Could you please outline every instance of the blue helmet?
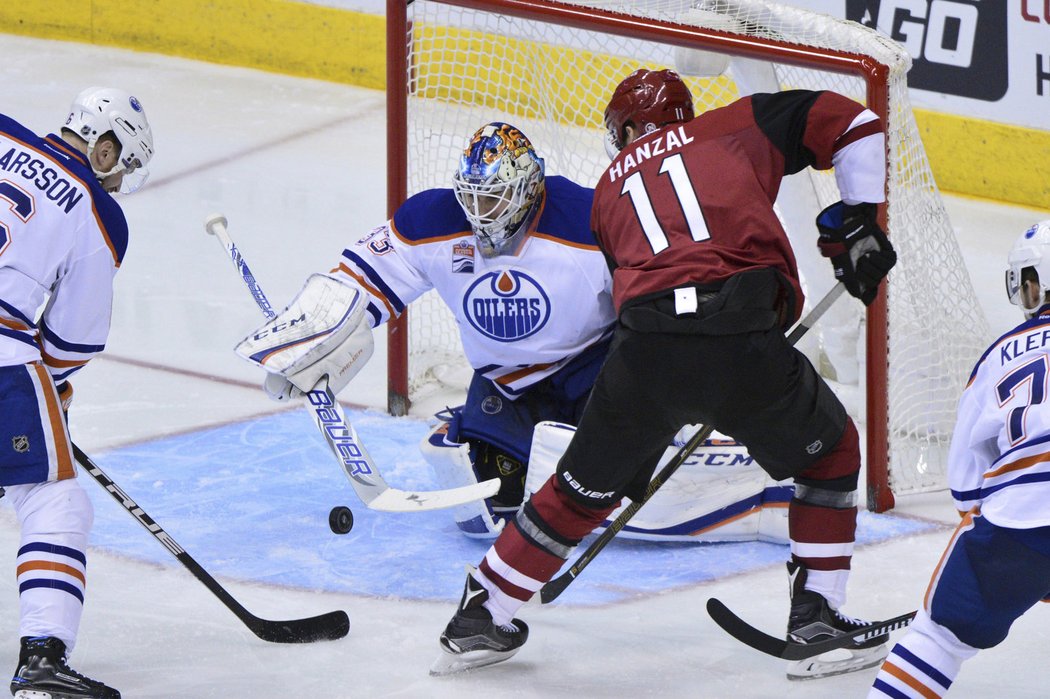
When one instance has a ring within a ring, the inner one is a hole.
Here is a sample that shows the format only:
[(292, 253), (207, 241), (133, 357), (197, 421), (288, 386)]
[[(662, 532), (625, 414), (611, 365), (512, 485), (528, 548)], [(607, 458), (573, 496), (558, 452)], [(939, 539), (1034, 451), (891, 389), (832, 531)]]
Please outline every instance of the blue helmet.
[(514, 251), (539, 207), (544, 190), (544, 162), (526, 136), (514, 126), (505, 123), (493, 122), (482, 127), (473, 135), (460, 160), (459, 167), (453, 178), (453, 188), (458, 201), (470, 223), (483, 256), (492, 257)]

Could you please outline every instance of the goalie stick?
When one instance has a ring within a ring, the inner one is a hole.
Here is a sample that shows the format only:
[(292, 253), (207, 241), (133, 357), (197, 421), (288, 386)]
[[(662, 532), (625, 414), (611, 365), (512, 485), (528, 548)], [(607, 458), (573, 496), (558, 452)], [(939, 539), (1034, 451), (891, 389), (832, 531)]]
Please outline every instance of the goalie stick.
[[(429, 491), (408, 491), (392, 488), (385, 482), (372, 459), (362, 444), (354, 428), (346, 419), (341, 406), (327, 385), (327, 380), (323, 379), (306, 394), (306, 407), (339, 463), (355, 492), (365, 505), (371, 509), (392, 512), (412, 512), (447, 508), (494, 496), (501, 483), (497, 477), (480, 483), (450, 489)], [(226, 216), (213, 213), (204, 220), (205, 229), (222, 244), (249, 291), (268, 320), (277, 316), (266, 296), (228, 232)]]
[[(697, 431), (675, 455), (651, 480), (642, 499), (627, 506), (617, 517), (587, 548), (565, 572), (547, 582), (540, 590), (540, 601), (544, 604), (554, 601), (598, 554), (667, 481), (699, 446), (714, 432), (714, 426), (706, 425)], [(807, 332), (845, 290), (844, 284), (837, 282), (824, 297), (805, 317), (801, 319), (787, 336), (789, 343), (793, 345)]]
[(827, 640), (806, 644), (793, 642), (767, 634), (744, 621), (716, 598), (710, 598), (707, 603), (707, 610), (712, 619), (724, 630), (739, 641), (755, 649), (772, 656), (793, 661), (814, 657), (829, 651), (850, 646), (853, 642), (861, 642), (909, 625), (917, 611), (913, 611), (882, 621), (872, 622), (855, 630)]
[(235, 599), (188, 553), (74, 443), (72, 447), (77, 463), (150, 533), (254, 633), (262, 640), (275, 643), (306, 643), (324, 640), (335, 640), (346, 636), (349, 630), (349, 616), (340, 610), (308, 618), (277, 621), (263, 619), (252, 614)]

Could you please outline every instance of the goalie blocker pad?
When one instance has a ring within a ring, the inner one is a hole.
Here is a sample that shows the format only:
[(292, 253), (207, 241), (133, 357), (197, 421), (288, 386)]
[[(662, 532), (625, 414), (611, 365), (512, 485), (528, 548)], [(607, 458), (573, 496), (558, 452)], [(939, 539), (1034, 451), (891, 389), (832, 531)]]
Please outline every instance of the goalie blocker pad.
[(363, 290), (350, 280), (314, 273), (308, 278), (299, 294), (282, 312), (249, 335), (235, 347), (235, 352), (244, 359), (286, 379), (302, 392), (310, 392), (323, 377), (328, 377), (328, 387), (335, 395), (356, 375), (373, 354), (373, 340), (371, 328), (364, 320), (366, 298)]
[[(794, 491), (791, 480), (776, 482), (754, 461), (743, 445), (716, 432), (691, 454), (682, 465), (617, 535), (626, 538), (663, 541), (722, 542), (757, 540), (784, 544), (788, 543), (788, 506)], [(541, 422), (535, 427), (525, 488), (526, 498), (539, 489), (553, 474), (575, 431), (575, 427), (557, 422)], [(683, 428), (661, 458), (657, 471), (668, 462), (700, 427), (694, 425)], [(626, 504), (609, 514), (604, 526), (615, 520)]]

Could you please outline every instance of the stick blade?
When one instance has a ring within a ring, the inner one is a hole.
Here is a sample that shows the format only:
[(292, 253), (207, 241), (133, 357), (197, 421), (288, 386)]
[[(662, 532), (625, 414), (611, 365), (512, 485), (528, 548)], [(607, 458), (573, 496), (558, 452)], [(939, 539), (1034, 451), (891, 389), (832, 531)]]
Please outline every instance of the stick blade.
[(746, 645), (771, 656), (785, 658), (788, 647), (786, 640), (774, 637), (761, 631), (744, 621), (719, 600), (715, 598), (709, 598), (706, 605), (707, 612), (714, 621), (727, 633)]
[(570, 570), (544, 584), (540, 591), (540, 600), (542, 604), (547, 604), (557, 599), (568, 586), (573, 581), (575, 577)]
[(349, 631), (350, 624), (348, 615), (342, 609), (313, 617), (281, 621), (257, 619), (247, 624), (252, 632), (262, 640), (274, 643), (309, 643), (330, 640), (337, 640), (346, 636)]
[(500, 483), (498, 477), (475, 484), (451, 489), (430, 491), (409, 491), (387, 488), (364, 503), (367, 507), (374, 510), (390, 512), (417, 512), (448, 508), (491, 497), (499, 491)]

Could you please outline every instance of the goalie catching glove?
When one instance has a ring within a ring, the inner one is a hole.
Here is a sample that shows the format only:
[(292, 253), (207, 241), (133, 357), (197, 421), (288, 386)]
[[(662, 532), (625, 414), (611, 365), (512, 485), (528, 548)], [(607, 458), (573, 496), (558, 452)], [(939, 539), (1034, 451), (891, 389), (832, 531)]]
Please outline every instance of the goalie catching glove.
[(848, 205), (841, 201), (824, 209), (816, 219), (819, 235), (819, 247), (823, 256), (829, 258), (833, 266), (836, 279), (842, 282), (849, 293), (868, 306), (876, 299), (879, 283), (896, 263), (897, 256), (888, 239), (876, 220), (876, 205), (871, 203)]
[(268, 374), (264, 387), (272, 399), (280, 401), (299, 397), (313, 389), (321, 379), (327, 377), (329, 390), (335, 395), (356, 375), (373, 354), (373, 340), (371, 328), (365, 318), (366, 295), (359, 286), (348, 280), (315, 273), (308, 278), (302, 289), (289, 306), (238, 344), (234, 351), (242, 358), (267, 370)]

